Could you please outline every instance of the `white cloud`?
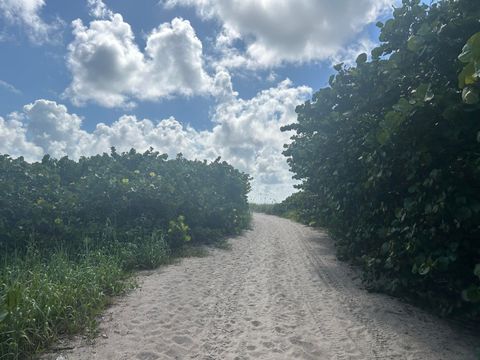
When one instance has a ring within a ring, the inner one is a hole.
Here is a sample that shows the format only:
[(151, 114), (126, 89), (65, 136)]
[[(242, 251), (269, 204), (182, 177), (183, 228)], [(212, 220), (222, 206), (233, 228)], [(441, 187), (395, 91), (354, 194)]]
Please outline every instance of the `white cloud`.
[(223, 68), (217, 68), (216, 74), (213, 80), (212, 90), (212, 94), (217, 97), (218, 101), (223, 102), (230, 100), (239, 94), (233, 90), (233, 87), (230, 74), (228, 71)]
[(312, 89), (306, 86), (292, 87), (290, 80), (285, 80), (277, 86), (261, 92), (251, 99), (247, 100), (235, 98), (217, 106), (214, 116), (214, 120), (217, 124), (212, 131), (210, 142), (216, 153), (240, 169), (254, 176), (252, 200), (259, 201), (281, 200), (292, 192), (292, 187), (295, 182), (291, 179), (292, 175), (289, 171), (285, 158), (282, 154), (284, 144), (289, 143), (291, 134), (281, 132), (280, 127), (296, 121), (295, 107), (311, 95)]
[(90, 15), (95, 18), (104, 19), (109, 18), (113, 18), (114, 14), (106, 5), (102, 0), (87, 0), (87, 7), (88, 5)]
[(333, 56), (331, 57), (332, 63), (336, 64), (341, 63), (351, 66), (356, 66), (356, 60), (359, 54), (366, 53), (369, 57), (373, 48), (379, 45), (370, 39), (366, 38), (361, 38), (354, 44), (348, 47), (342, 49)]
[(61, 27), (62, 23), (58, 18), (55, 22), (47, 23), (41, 18), (39, 14), (45, 5), (45, 0), (0, 0), (0, 18), (4, 18), (9, 24), (19, 25), (25, 27), (26, 32), (32, 42), (39, 44), (49, 42), (56, 41), (57, 31)]
[(144, 53), (138, 48), (130, 25), (124, 21), (121, 15), (115, 13), (110, 19), (92, 21), (88, 27), (83, 25), (82, 21), (78, 19), (73, 22), (73, 31), (74, 39), (68, 48), (67, 64), (72, 74), (73, 79), (65, 94), (75, 105), (82, 105), (89, 101), (95, 102), (106, 107), (132, 107), (135, 100), (155, 100), (180, 95), (208, 94), (211, 90), (212, 80), (204, 70), (202, 54), (202, 45), (189, 21), (176, 17), (169, 23), (164, 23), (148, 34)]
[(171, 21), (173, 22), (163, 24), (151, 32), (147, 39), (145, 51), (147, 56), (147, 71), (144, 76), (145, 80), (149, 80), (149, 84), (142, 89), (143, 91), (139, 95), (140, 98), (149, 99), (157, 99), (175, 93), (189, 95), (208, 92), (210, 88), (210, 78), (203, 69), (202, 48), (202, 43), (196, 36), (195, 32), (189, 21), (176, 18)]
[(14, 157), (24, 156), (27, 161), (34, 161), (39, 159), (44, 153), (43, 149), (26, 139), (26, 135), (27, 129), (25, 124), (21, 121), (17, 120), (12, 113), (11, 119), (6, 120), (0, 116), (0, 154), (9, 154)]
[(10, 92), (15, 94), (17, 95), (21, 94), (21, 91), (11, 84), (7, 82), (0, 79), (0, 88), (3, 88)]
[[(99, 123), (93, 131), (89, 132), (82, 129), (82, 119), (77, 115), (69, 113), (65, 106), (52, 101), (41, 99), (25, 106), (21, 112), (9, 114), (6, 121), (0, 117), (0, 153), (8, 153), (14, 156), (24, 155), (27, 160), (39, 160), (46, 152), (57, 158), (67, 155), (75, 160), (82, 155), (91, 155), (108, 151), (112, 145), (120, 151), (126, 151), (133, 147), (142, 152), (152, 146), (157, 150), (173, 156), (180, 152), (186, 157), (212, 160), (219, 156), (241, 170), (254, 176), (254, 188), (251, 198), (257, 201), (280, 200), (292, 192), (292, 181), (286, 161), (282, 154), (283, 144), (289, 142), (289, 134), (280, 132), (280, 127), (296, 120), (294, 108), (312, 94), (309, 87), (293, 87), (289, 80), (285, 80), (275, 87), (265, 90), (248, 100), (238, 98), (237, 93), (225, 91), (224, 101), (216, 106), (213, 117), (214, 127), (209, 131), (198, 131), (182, 124), (173, 118), (155, 121), (124, 115), (110, 125)], [(230, 84), (228, 74), (218, 71), (218, 82), (224, 84), (218, 87), (229, 89)]]
[(66, 107), (55, 102), (41, 99), (31, 104), (24, 106), (22, 115), (26, 117), (27, 123), (27, 134), (29, 141), (42, 148), (45, 153), (57, 158), (68, 155), (76, 159), (83, 154), (89, 153), (93, 136), (81, 129), (82, 119), (78, 116), (74, 114), (69, 114)]
[(267, 77), (266, 80), (268, 82), (273, 82), (277, 80), (278, 76), (279, 75), (275, 72), (274, 71), (270, 71), (270, 72)]
[[(223, 31), (217, 36), (217, 47), (222, 53), (221, 65), (228, 67), (267, 67), (279, 65), (285, 62), (300, 62), (329, 59), (334, 56), (346, 45), (355, 40), (357, 35), (363, 31), (366, 25), (373, 22), (382, 14), (389, 10), (397, 0), (284, 0), (280, 1), (268, 0), (164, 0), (165, 7), (184, 6), (194, 6), (202, 18), (220, 20), (223, 25)], [(241, 38), (247, 47), (244, 53), (231, 44)]]

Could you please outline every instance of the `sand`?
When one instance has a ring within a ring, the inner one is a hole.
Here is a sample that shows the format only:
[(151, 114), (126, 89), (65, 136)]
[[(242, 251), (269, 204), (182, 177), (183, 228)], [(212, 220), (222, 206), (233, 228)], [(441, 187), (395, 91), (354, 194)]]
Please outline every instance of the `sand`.
[(185, 259), (176, 264), (139, 276), (140, 288), (119, 299), (106, 312), (100, 326), (100, 335), (93, 343), (80, 339), (72, 342), (73, 350), (48, 355), (44, 358), (63, 357), (68, 360), (107, 359), (133, 359), (144, 360), (167, 359), (418, 359), (426, 360), (457, 359), (476, 359), (475, 348), (480, 342), (477, 337), (446, 322), (386, 295), (369, 293), (362, 288), (355, 272), (344, 263), (336, 260), (333, 244), (326, 234), (287, 220), (261, 214), (254, 214), (253, 227), (242, 236), (230, 240), (232, 250), (213, 249), (209, 257)]

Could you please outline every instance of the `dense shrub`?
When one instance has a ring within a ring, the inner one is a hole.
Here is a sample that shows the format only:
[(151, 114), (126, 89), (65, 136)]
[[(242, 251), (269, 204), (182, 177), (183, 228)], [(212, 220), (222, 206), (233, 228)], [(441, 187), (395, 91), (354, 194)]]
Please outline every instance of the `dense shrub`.
[(265, 213), (267, 214), (280, 216), (310, 225), (316, 225), (316, 214), (315, 209), (317, 205), (314, 194), (308, 193), (304, 191), (300, 191), (291, 195), (281, 202), (280, 203), (266, 204), (250, 204), (251, 211)]
[(74, 160), (63, 158), (58, 160), (45, 156), (40, 163), (27, 163), (21, 158), (13, 159), (7, 155), (0, 156), (0, 318), (0, 359), (25, 358), (45, 348), (61, 334), (72, 333), (94, 325), (95, 318), (108, 302), (110, 296), (121, 293), (129, 284), (125, 280), (128, 272), (135, 269), (150, 269), (169, 262), (171, 255), (180, 256), (201, 252), (185, 249), (186, 244), (195, 245), (217, 241), (226, 235), (238, 233), (248, 225), (250, 217), (246, 195), (250, 191), (249, 177), (219, 159), (211, 163), (185, 160), (181, 155), (172, 160), (152, 150), (140, 154), (133, 150), (119, 155), (113, 148), (112, 153)]
[(301, 188), (307, 198), (302, 217), (308, 222), (327, 227), (337, 241), (340, 255), (363, 265), (368, 283), (373, 287), (401, 296), (408, 295), (445, 314), (465, 314), (478, 319), (480, 315), (480, 186), (480, 107), (478, 102), (480, 45), (480, 2), (467, 0), (443, 0), (428, 6), (417, 0), (404, 0), (402, 6), (394, 10), (393, 18), (377, 25), (381, 28), (380, 45), (372, 51), (371, 62), (364, 53), (358, 57), (356, 68), (339, 64), (327, 87), (314, 94), (313, 98), (297, 108), (298, 122), (283, 129), (296, 131), (285, 153), (296, 178), (304, 181)]
[[(211, 163), (185, 160), (181, 155), (171, 160), (155, 151), (148, 151), (142, 154), (132, 151), (118, 155), (114, 148), (112, 153), (83, 158), (76, 162), (65, 157), (58, 160), (45, 156), (41, 163), (29, 164), (21, 158), (13, 159), (6, 155), (0, 156), (0, 246), (8, 253), (14, 250), (23, 251), (32, 240), (39, 249), (50, 249), (62, 247), (82, 249), (86, 239), (93, 239), (96, 246), (113, 241), (127, 241), (132, 237), (144, 237), (158, 230), (168, 231), (171, 221), (180, 221), (190, 229), (183, 239), (196, 243), (208, 241), (201, 229), (210, 229), (221, 235), (238, 233), (249, 221), (247, 195), (250, 188), (248, 176), (236, 170), (225, 162), (216, 161)], [(106, 226), (110, 229), (110, 234), (105, 233)]]

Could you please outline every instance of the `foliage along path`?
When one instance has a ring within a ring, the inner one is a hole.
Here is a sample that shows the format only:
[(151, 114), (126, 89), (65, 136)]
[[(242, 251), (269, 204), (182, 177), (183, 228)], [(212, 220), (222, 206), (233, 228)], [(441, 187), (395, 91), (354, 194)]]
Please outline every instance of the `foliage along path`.
[[(141, 286), (107, 310), (100, 328), (100, 336), (93, 345), (80, 340), (71, 351), (63, 354), (66, 359), (140, 359), (144, 360), (165, 359), (428, 359), (475, 359), (475, 344), (480, 344), (479, 339), (413, 307), (402, 303), (385, 295), (369, 293), (362, 289), (355, 277), (355, 273), (336, 259), (331, 241), (325, 234), (281, 218), (255, 213), (252, 229), (240, 237), (231, 240), (232, 250), (214, 250), (210, 256), (201, 258), (190, 258), (140, 277)], [(46, 357), (56, 359), (59, 354), (52, 354)]]

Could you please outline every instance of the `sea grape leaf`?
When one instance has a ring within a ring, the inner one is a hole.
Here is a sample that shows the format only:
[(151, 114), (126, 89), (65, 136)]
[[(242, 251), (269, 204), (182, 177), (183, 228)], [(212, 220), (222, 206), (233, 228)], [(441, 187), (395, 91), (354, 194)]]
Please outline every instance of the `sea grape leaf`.
[(0, 322), (4, 321), (5, 319), (8, 315), (8, 311), (6, 310), (1, 310), (0, 313)]
[(480, 99), (479, 96), (478, 91), (475, 89), (471, 87), (465, 87), (462, 92), (462, 100), (467, 104), (472, 105), (478, 103)]
[(469, 288), (463, 291), (462, 292), (462, 298), (466, 301), (476, 303), (476, 302), (480, 302), (480, 287), (476, 286), (470, 286)]
[(356, 60), (357, 65), (359, 65), (365, 63), (367, 60), (367, 55), (366, 53), (362, 53), (359, 55), (358, 56)]
[(474, 271), (474, 275), (475, 275), (480, 278), (480, 264), (476, 264)]

